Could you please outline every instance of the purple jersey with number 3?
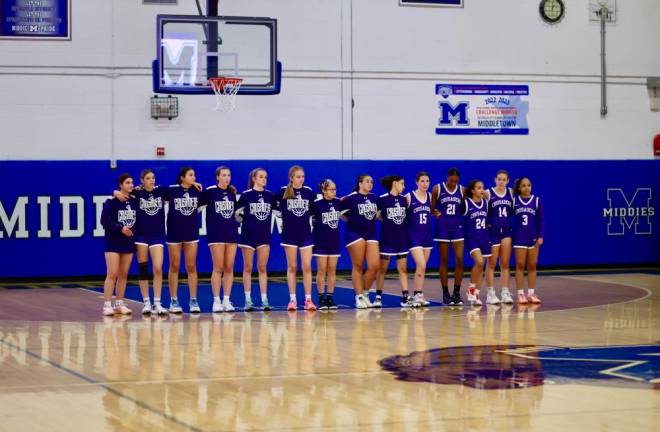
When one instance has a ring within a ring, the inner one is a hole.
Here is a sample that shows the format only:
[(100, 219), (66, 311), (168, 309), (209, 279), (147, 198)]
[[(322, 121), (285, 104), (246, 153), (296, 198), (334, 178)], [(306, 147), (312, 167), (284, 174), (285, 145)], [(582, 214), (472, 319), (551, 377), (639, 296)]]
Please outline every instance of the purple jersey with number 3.
[(529, 246), (531, 247), (539, 237), (543, 237), (544, 225), (543, 208), (538, 197), (531, 195), (528, 199), (524, 199), (520, 196), (516, 197), (514, 203), (515, 218), (514, 233), (514, 245)]

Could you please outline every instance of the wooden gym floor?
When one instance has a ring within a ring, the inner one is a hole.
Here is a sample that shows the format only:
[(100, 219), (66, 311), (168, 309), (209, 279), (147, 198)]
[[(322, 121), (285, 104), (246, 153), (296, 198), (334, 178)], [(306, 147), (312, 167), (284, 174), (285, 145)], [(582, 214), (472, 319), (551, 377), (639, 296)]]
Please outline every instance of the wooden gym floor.
[[(538, 307), (431, 308), (411, 311), (389, 308), (380, 311), (341, 309), (335, 313), (242, 313), (156, 318), (139, 316), (139, 304), (130, 304), (136, 313), (130, 318), (102, 318), (100, 294), (89, 289), (36, 286), (26, 289), (0, 288), (0, 431), (68, 431), (183, 430), (206, 431), (243, 430), (334, 430), (401, 431), (536, 430), (545, 431), (598, 430), (625, 431), (660, 430), (660, 275), (638, 273), (573, 276), (541, 276), (538, 291), (544, 303)], [(427, 298), (439, 299), (438, 279), (428, 279)], [(389, 294), (396, 295), (396, 281), (386, 281)]]

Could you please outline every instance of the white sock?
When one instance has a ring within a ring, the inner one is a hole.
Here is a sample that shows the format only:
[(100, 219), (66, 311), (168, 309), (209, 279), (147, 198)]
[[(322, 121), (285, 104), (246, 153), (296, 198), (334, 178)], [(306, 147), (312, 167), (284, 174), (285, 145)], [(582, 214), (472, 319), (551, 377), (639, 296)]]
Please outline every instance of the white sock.
[(123, 305), (123, 300), (116, 300), (115, 303), (116, 306), (120, 306)]
[(268, 303), (268, 299), (267, 294), (261, 294), (261, 299), (262, 303)]
[(143, 298), (143, 302), (146, 303), (150, 303), (150, 299), (147, 297), (148, 298)]
[(305, 297), (306, 302), (307, 300), (311, 300), (312, 298), (311, 294), (306, 294)]
[(220, 303), (220, 296), (218, 295), (219, 296), (214, 296), (214, 303)]
[(249, 292), (245, 292), (245, 302), (247, 303), (251, 303), (251, 293)]
[(159, 304), (161, 303), (161, 299), (158, 297), (154, 297), (154, 304)]
[(296, 294), (290, 294), (290, 302), (297, 302)]
[(171, 301), (178, 301), (178, 297), (176, 296), (172, 297), (171, 296)]
[(523, 294), (524, 294), (524, 290), (522, 289), (518, 289), (517, 292), (518, 295)]
[(535, 290), (533, 289), (528, 289), (528, 293), (529, 295), (533, 295)]
[(226, 305), (227, 304), (230, 302), (230, 297), (228, 296), (224, 296), (223, 301)]
[(104, 307), (112, 307), (112, 302), (110, 301), (104, 301)]

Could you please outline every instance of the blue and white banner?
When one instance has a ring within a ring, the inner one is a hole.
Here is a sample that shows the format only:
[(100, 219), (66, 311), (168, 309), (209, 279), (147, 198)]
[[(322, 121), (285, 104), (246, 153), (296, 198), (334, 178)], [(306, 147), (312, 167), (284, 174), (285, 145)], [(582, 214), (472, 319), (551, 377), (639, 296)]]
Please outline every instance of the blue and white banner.
[(524, 135), (529, 134), (527, 115), (529, 111), (529, 85), (493, 85), (471, 84), (455, 84), (437, 83), (434, 91), (438, 97), (439, 118), (435, 134), (442, 135), (489, 134)]
[(48, 39), (71, 40), (71, 0), (0, 0), (0, 38), (13, 39)]

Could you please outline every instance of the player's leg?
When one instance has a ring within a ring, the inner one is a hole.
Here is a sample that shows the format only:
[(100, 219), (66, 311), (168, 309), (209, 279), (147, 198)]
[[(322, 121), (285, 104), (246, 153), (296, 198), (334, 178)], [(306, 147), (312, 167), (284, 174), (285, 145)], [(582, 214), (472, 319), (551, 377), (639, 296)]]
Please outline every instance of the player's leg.
[(305, 295), (305, 305), (304, 303), (305, 310), (311, 311), (316, 310), (316, 306), (313, 302), (311, 293), (312, 287), (312, 270), (311, 266), (312, 256), (312, 247), (304, 247), (299, 249), (300, 256), (301, 262), (301, 267), (303, 278), (303, 284)]
[(338, 308), (334, 301), (334, 294), (336, 282), (336, 275), (337, 265), (339, 257), (335, 256), (335, 257), (329, 256), (327, 262), (327, 283), (326, 300), (326, 304), (330, 310), (334, 310)]
[(481, 305), (482, 303), (480, 299), (480, 293), (479, 289), (482, 279), (485, 262), (486, 262), (480, 249), (475, 249), (469, 252), (474, 263), (470, 275), (471, 282), (468, 289), (467, 298), (468, 302), (472, 305)]
[(428, 306), (429, 302), (424, 297), (423, 290), (425, 279), (426, 264), (428, 260), (429, 250), (418, 247), (410, 250), (410, 253), (415, 263), (414, 288), (414, 302), (422, 306)]
[(180, 264), (182, 247), (182, 243), (176, 243), (172, 244), (168, 244), (169, 260), (168, 277), (168, 281), (171, 300), (169, 311), (173, 313), (181, 313), (182, 310), (178, 300), (178, 284), (180, 268)]
[[(366, 247), (365, 258), (367, 267), (364, 273), (364, 290), (368, 291), (371, 287), (376, 279), (379, 271), (380, 261), (380, 252), (379, 243), (375, 241), (367, 241)], [(371, 305), (367, 297), (367, 303), (371, 308)]]
[(263, 311), (268, 311), (272, 308), (269, 303), (267, 294), (268, 292), (268, 279), (267, 268), (270, 251), (270, 245), (265, 244), (258, 247), (256, 252), (257, 256), (257, 264), (258, 278)]
[(327, 256), (316, 256), (317, 269), (316, 280), (317, 290), (319, 297), (319, 310), (325, 310), (327, 309), (325, 293), (325, 288), (327, 273), (327, 268), (329, 257)]
[[(503, 303), (514, 303), (509, 289), (510, 287), (510, 264), (512, 249), (512, 241), (511, 237), (506, 237), (501, 240), (499, 254), (500, 276), (502, 285), (501, 298)], [(496, 255), (493, 253), (493, 260)]]
[(191, 313), (197, 313), (201, 312), (197, 299), (198, 277), (196, 263), (198, 247), (198, 242), (184, 242), (183, 247), (185, 258), (185, 263), (187, 275), (190, 297), (189, 307)]
[(133, 257), (133, 253), (122, 253), (119, 257), (119, 266), (117, 275), (116, 294), (117, 299), (115, 305), (115, 312), (125, 315), (131, 314), (131, 310), (124, 303), (127, 284), (128, 274)]
[(103, 315), (110, 316), (114, 315), (114, 310), (112, 304), (112, 296), (117, 280), (118, 271), (119, 271), (120, 254), (115, 252), (105, 252), (106, 272), (106, 277), (104, 283), (104, 298)]
[(166, 309), (162, 307), (161, 300), (163, 277), (163, 271), (164, 249), (163, 245), (157, 245), (149, 247), (149, 252), (151, 257), (153, 280), (154, 302), (154, 306), (153, 310), (155, 314), (163, 315), (167, 313)]
[(287, 310), (296, 310), (297, 308), (296, 288), (297, 282), (297, 256), (298, 246), (283, 246), (285, 253), (287, 264), (287, 284), (290, 297)]
[(143, 306), (142, 313), (147, 314), (151, 313), (151, 305), (149, 293), (149, 268), (148, 264), (149, 254), (149, 247), (147, 243), (140, 244), (136, 243), (136, 253), (138, 265), (138, 283), (143, 301)]
[(453, 296), (454, 304), (463, 304), (460, 296), (460, 292), (464, 271), (464, 241), (462, 240), (452, 242), (452, 247), (454, 252), (455, 258), (454, 287)]
[(382, 308), (382, 295), (384, 287), (384, 282), (389, 265), (390, 261), (390, 255), (380, 255), (379, 267), (376, 282), (376, 297), (373, 306), (378, 308)]
[(244, 311), (251, 311), (254, 309), (251, 297), (252, 280), (253, 262), (255, 253), (255, 249), (252, 248), (252, 247), (246, 246), (241, 247), (243, 262), (242, 280), (245, 298), (245, 304)]
[(220, 293), (222, 282), (222, 273), (224, 268), (225, 252), (225, 244), (216, 243), (209, 245), (212, 259), (212, 268), (211, 283), (213, 298), (212, 312), (223, 312), (222, 301), (220, 297)]
[(224, 297), (222, 303), (223, 310), (226, 312), (233, 312), (234, 308), (230, 300), (230, 297), (233, 286), (234, 278), (234, 267), (237, 250), (237, 243), (229, 243), (225, 245), (223, 268), (222, 285)]
[(537, 304), (541, 302), (535, 292), (537, 277), (537, 265), (540, 248), (538, 245), (533, 248), (528, 250), (527, 263), (526, 263), (528, 278), (528, 293), (527, 297), (529, 302), (532, 303)]
[(518, 247), (514, 249), (515, 254), (516, 266), (515, 275), (517, 294), (517, 302), (520, 304), (527, 304), (527, 299), (524, 293), (524, 288), (525, 270), (528, 251), (527, 247)]

